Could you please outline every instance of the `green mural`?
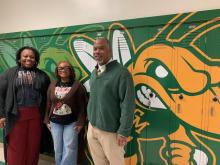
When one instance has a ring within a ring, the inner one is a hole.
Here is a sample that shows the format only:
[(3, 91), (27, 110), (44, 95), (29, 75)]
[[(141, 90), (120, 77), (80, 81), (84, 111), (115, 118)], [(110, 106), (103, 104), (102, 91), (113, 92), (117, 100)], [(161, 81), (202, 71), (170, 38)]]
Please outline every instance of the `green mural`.
[[(220, 150), (220, 103), (218, 98), (220, 97), (220, 10), (207, 11), (188, 13), (120, 21), (67, 27), (44, 30), (12, 33), (0, 35), (0, 73), (15, 65), (15, 53), (21, 46), (28, 45), (32, 46), (38, 49), (41, 54), (41, 58), (39, 68), (43, 70), (53, 79), (55, 66), (61, 60), (66, 60), (70, 61), (74, 68), (78, 79), (81, 80), (89, 91), (88, 85), (90, 74), (96, 64), (93, 58), (93, 46), (94, 40), (98, 37), (107, 37), (111, 42), (113, 53), (113, 58), (118, 60), (121, 64), (127, 67), (132, 74), (134, 79), (136, 95), (136, 103), (135, 116), (131, 135), (126, 150), (126, 164), (149, 165), (169, 164), (188, 165), (216, 165), (220, 164), (220, 158), (219, 154)], [(84, 149), (88, 159), (83, 164), (93, 164), (87, 148)]]

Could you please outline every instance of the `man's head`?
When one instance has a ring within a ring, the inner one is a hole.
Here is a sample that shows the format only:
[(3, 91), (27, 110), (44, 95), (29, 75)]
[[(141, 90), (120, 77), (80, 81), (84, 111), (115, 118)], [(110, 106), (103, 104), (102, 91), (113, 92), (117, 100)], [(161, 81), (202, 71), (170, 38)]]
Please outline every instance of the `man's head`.
[(104, 65), (111, 59), (112, 55), (112, 53), (109, 41), (107, 40), (109, 39), (103, 38), (98, 38), (94, 43), (93, 51), (93, 55), (95, 59), (99, 65)]

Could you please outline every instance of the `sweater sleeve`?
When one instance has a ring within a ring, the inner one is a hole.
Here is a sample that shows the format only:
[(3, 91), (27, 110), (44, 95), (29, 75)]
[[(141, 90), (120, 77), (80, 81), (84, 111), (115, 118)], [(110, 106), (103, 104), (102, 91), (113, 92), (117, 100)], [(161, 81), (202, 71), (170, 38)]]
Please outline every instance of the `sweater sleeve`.
[(7, 86), (8, 83), (7, 82), (6, 73), (2, 73), (0, 76), (0, 118), (6, 117), (5, 116), (5, 109), (4, 111), (5, 101), (7, 88), (8, 84)]
[(134, 85), (133, 80), (131, 74), (127, 71), (121, 76), (119, 84), (119, 92), (120, 104), (121, 112), (120, 121), (120, 125), (118, 130), (117, 133), (126, 137), (130, 135), (131, 129), (132, 128), (134, 115), (135, 103)]
[(45, 124), (49, 123), (49, 115), (51, 108), (51, 100), (50, 96), (51, 92), (51, 88), (52, 84), (51, 83), (47, 91), (46, 108), (45, 112), (44, 121)]
[(42, 81), (43, 79), (42, 84), (43, 84), (41, 88), (41, 92), (42, 98), (41, 106), (40, 106), (43, 118), (44, 118), (47, 105), (46, 106), (47, 100), (47, 91), (50, 84), (50, 79), (49, 77), (45, 72), (41, 71), (43, 76), (42, 77)]
[(84, 86), (80, 84), (78, 91), (78, 96), (76, 97), (80, 100), (77, 101), (78, 105), (78, 111), (79, 109), (78, 118), (78, 125), (84, 125), (86, 118), (87, 114), (86, 116), (86, 110), (88, 101), (87, 92)]

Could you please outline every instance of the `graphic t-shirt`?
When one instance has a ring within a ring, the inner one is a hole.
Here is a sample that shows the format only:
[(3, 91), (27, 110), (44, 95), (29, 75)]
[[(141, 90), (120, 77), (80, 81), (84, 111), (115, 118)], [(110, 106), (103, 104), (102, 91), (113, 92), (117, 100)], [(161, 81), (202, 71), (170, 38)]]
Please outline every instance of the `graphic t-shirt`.
[(15, 82), (16, 96), (16, 100), (19, 107), (24, 107), (39, 106), (40, 101), (41, 97), (40, 93), (36, 88), (35, 90), (34, 82), (36, 77), (36, 73), (32, 70), (21, 68), (20, 68), (17, 73), (16, 81)]
[(53, 110), (52, 113), (50, 120), (53, 122), (63, 124), (68, 124), (74, 122), (74, 120), (71, 108), (61, 100), (68, 94), (72, 87), (72, 83), (57, 83), (56, 87), (55, 88), (55, 96), (61, 101), (56, 102)]

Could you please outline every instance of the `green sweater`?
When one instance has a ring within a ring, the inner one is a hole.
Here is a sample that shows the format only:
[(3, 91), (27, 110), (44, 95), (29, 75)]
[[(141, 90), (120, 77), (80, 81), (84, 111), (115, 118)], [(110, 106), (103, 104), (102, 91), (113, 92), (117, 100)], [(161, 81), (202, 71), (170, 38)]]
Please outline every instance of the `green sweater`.
[(90, 80), (90, 97), (87, 110), (89, 122), (94, 126), (102, 130), (110, 132), (115, 132), (121, 135), (125, 136), (129, 136), (132, 128), (133, 120), (135, 105), (134, 86), (131, 74), (129, 73), (127, 69), (122, 66), (116, 61), (113, 61), (106, 65), (106, 70), (102, 74), (98, 75), (96, 68), (92, 73)]

